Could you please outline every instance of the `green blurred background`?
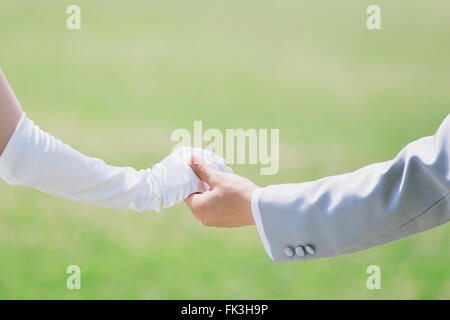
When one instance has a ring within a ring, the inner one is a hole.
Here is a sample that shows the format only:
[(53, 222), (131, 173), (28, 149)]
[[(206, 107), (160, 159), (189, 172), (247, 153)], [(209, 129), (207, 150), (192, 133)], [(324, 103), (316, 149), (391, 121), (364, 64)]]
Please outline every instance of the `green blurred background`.
[[(88, 155), (102, 158), (110, 164), (145, 168), (159, 161), (170, 152), (175, 143), (170, 141), (170, 133), (177, 128), (193, 129), (193, 120), (203, 120), (204, 128), (280, 128), (280, 172), (273, 176), (259, 176), (259, 166), (233, 166), (234, 170), (261, 185), (311, 180), (356, 169), (369, 163), (391, 159), (408, 143), (420, 137), (433, 134), (450, 109), (450, 1), (367, 1), (229, 0), (225, 2), (203, 0), (137, 1), (42, 0), (38, 1), (0, 0), (0, 64), (29, 117), (46, 130)], [(0, 298), (124, 299), (282, 299), (329, 298), (333, 299), (450, 298), (450, 225), (363, 252), (334, 258), (276, 265), (267, 257), (254, 227), (225, 230), (204, 227), (194, 219), (184, 204), (168, 210), (164, 214), (119, 212), (59, 199), (22, 187), (11, 187), (0, 181)], [(82, 30), (73, 32), (66, 28), (66, 7), (71, 4), (80, 5), (82, 12)], [(381, 6), (382, 31), (369, 31), (366, 27), (366, 9), (371, 3)], [(73, 264), (80, 265), (82, 273), (82, 290), (66, 290), (66, 267)], [(382, 269), (382, 290), (366, 289), (366, 268), (374, 263)]]

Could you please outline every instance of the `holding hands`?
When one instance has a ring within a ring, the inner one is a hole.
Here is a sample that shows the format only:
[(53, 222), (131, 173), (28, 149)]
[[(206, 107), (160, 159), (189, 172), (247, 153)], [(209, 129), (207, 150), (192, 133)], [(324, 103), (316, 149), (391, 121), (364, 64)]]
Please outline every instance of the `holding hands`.
[(333, 256), (365, 249), (435, 227), (449, 221), (450, 160), (450, 115), (445, 119), (434, 136), (425, 137), (409, 144), (393, 160), (367, 166), (351, 173), (328, 177), (316, 181), (294, 184), (275, 185), (260, 189), (252, 181), (234, 174), (222, 158), (207, 150), (185, 147), (176, 150), (152, 168), (137, 170), (133, 168), (112, 166), (97, 158), (88, 157), (39, 128), (26, 116), (0, 68), (0, 178), (12, 185), (24, 185), (59, 197), (119, 210), (152, 211), (160, 212), (185, 200), (192, 213), (206, 226), (223, 227), (229, 228), (256, 224), (267, 254), (275, 261), (291, 261)]
[(231, 173), (232, 169), (225, 165), (225, 159), (208, 150), (188, 147), (182, 147), (177, 149), (159, 163), (154, 166), (151, 170), (151, 176), (156, 181), (155, 185), (157, 185), (163, 201), (161, 209), (168, 208), (180, 203), (193, 193), (202, 193), (206, 191), (210, 188), (207, 182), (201, 180), (190, 166), (190, 161), (192, 157), (198, 157), (206, 160), (203, 162), (218, 172), (225, 173)]
[(229, 172), (221, 172), (209, 165), (207, 161), (196, 155), (191, 157), (191, 166), (199, 178), (207, 183), (212, 188), (202, 193), (195, 193), (188, 197), (185, 201), (193, 213), (205, 226), (224, 227), (237, 227), (255, 224), (251, 208), (251, 198), (254, 190), (258, 188), (253, 182), (248, 179)]

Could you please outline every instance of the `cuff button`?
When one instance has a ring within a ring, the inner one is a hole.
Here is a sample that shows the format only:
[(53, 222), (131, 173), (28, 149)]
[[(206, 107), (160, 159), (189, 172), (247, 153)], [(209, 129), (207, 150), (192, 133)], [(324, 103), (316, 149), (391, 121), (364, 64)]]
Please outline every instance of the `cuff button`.
[(295, 250), (296, 255), (300, 257), (304, 257), (305, 255), (305, 251), (302, 246), (298, 246)]
[(294, 254), (293, 248), (292, 250), (290, 247), (285, 247), (284, 250), (285, 255), (289, 257), (292, 257)]
[(306, 244), (305, 249), (307, 253), (312, 255), (315, 254), (315, 250), (311, 245), (307, 245)]

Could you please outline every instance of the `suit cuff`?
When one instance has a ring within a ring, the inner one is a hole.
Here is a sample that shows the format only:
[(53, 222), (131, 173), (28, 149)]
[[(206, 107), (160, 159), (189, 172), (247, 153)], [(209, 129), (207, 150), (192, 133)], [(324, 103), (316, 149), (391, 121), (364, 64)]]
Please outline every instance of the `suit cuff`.
[(266, 252), (273, 261), (273, 257), (268, 240), (267, 239), (266, 233), (263, 226), (259, 204), (259, 202), (263, 188), (258, 188), (253, 192), (251, 200), (251, 208), (254, 220), (261, 240), (263, 244), (264, 248)]

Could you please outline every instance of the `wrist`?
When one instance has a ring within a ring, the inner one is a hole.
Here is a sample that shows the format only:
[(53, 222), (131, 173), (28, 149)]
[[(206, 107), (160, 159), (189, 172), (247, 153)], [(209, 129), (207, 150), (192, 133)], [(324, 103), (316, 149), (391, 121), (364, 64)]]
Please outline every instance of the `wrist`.
[(247, 224), (250, 225), (254, 225), (255, 223), (255, 221), (252, 208), (252, 201), (253, 195), (255, 192), (255, 191), (259, 189), (256, 185), (255, 185), (248, 188), (246, 193), (245, 195), (246, 211), (245, 209)]

